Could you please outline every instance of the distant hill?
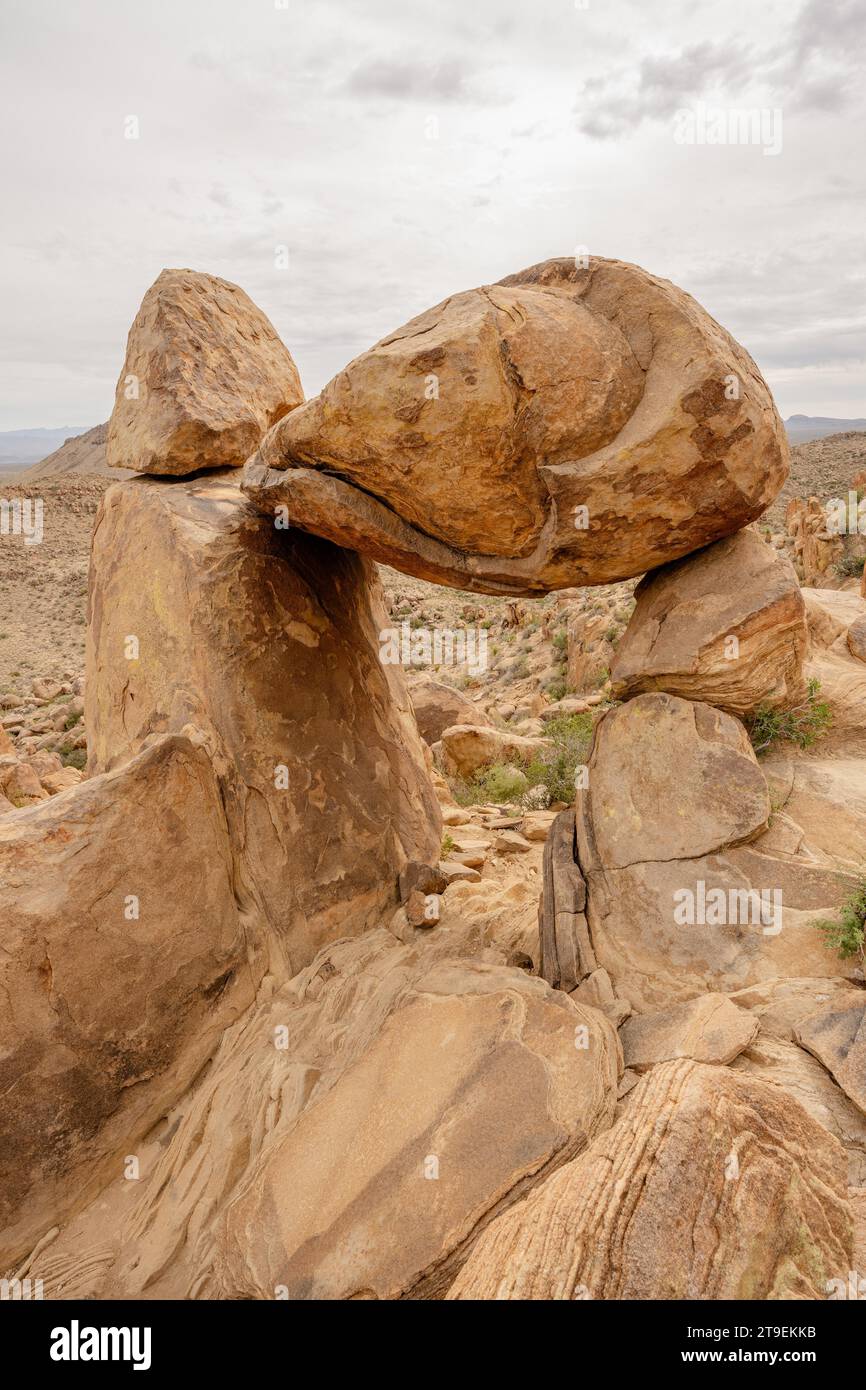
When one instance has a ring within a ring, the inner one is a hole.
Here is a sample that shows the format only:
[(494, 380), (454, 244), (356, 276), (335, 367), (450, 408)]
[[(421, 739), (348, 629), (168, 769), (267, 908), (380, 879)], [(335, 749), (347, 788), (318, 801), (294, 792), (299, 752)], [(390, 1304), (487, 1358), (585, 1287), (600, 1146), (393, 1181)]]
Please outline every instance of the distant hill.
[(54, 428), (38, 428), (0, 432), (0, 472), (28, 467), (42, 459), (53, 450), (57, 450), (67, 440), (83, 433), (83, 428), (78, 425)]
[(800, 443), (792, 442), (790, 475), (778, 497), (763, 515), (762, 521), (777, 530), (783, 529), (786, 506), (790, 498), (816, 496), (825, 501), (835, 497), (846, 497), (855, 477), (866, 472), (866, 433), (852, 430)]
[(857, 431), (866, 431), (866, 419), (838, 419), (827, 417), (811, 417), (803, 415), (793, 415), (783, 422), (791, 444), (803, 443), (833, 435)]
[(106, 442), (108, 426), (106, 422), (64, 442), (60, 447), (16, 477), (16, 482), (28, 482), (40, 479), (51, 479), (70, 473), (93, 474), (121, 478), (123, 473), (108, 468), (106, 461)]

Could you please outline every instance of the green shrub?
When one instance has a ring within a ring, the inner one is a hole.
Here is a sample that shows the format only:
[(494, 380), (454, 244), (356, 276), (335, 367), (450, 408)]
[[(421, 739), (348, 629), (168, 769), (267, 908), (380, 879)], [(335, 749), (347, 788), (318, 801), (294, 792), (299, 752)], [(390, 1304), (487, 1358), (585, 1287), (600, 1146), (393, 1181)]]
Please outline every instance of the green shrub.
[(566, 652), (568, 645), (568, 637), (566, 628), (560, 628), (554, 635), (552, 639), (552, 645), (557, 651)]
[(451, 789), (457, 803), (462, 806), (488, 803), (497, 804), (521, 802), (533, 804), (531, 794), (535, 787), (546, 786), (549, 802), (561, 801), (569, 805), (575, 798), (575, 769), (587, 762), (592, 740), (595, 712), (586, 712), (550, 720), (544, 730), (552, 745), (518, 768), (512, 764), (494, 764), (480, 770), (470, 779), (450, 778)]
[(70, 766), (83, 771), (86, 765), (87, 757), (86, 749), (74, 749), (69, 746), (59, 748), (59, 755), (64, 766)]
[(824, 935), (827, 945), (836, 952), (842, 960), (857, 956), (862, 963), (864, 959), (864, 938), (866, 938), (866, 875), (860, 879), (857, 887), (842, 906), (837, 920), (817, 920), (813, 923)]
[(442, 839), (440, 854), (440, 858), (445, 859), (449, 854), (453, 852), (456, 847), (455, 842), (450, 834), (446, 832)]
[(546, 693), (549, 695), (552, 702), (558, 701), (564, 698), (569, 692), (569, 688), (567, 681), (564, 677), (559, 677), (548, 682), (544, 688)]
[(488, 803), (499, 804), (516, 802), (527, 788), (527, 778), (525, 773), (514, 765), (504, 764), (493, 764), (480, 770), (470, 779), (454, 779), (451, 783), (452, 792), (458, 804), (463, 806)]
[(553, 746), (537, 755), (525, 768), (530, 788), (544, 784), (548, 789), (550, 801), (573, 802), (575, 794), (575, 769), (586, 763), (591, 745), (594, 725), (593, 712), (586, 712), (550, 720), (545, 727), (545, 736), (552, 740)]
[(863, 574), (866, 555), (844, 554), (835, 564), (836, 573), (842, 578), (857, 577)]
[(828, 703), (819, 700), (820, 682), (813, 678), (808, 683), (806, 698), (800, 704), (788, 709), (773, 709), (765, 705), (760, 706), (752, 717), (747, 720), (747, 728), (755, 752), (759, 754), (776, 742), (783, 741), (792, 742), (805, 749), (813, 744), (828, 731), (832, 723), (832, 716)]

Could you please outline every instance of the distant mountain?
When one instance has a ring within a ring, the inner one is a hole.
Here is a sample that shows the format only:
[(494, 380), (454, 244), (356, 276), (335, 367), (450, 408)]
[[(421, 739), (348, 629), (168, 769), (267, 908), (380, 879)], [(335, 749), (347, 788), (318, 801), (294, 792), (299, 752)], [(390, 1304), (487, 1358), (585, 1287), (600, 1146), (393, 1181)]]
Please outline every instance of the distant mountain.
[(811, 417), (797, 414), (790, 417), (783, 422), (791, 444), (803, 443), (835, 434), (866, 431), (866, 419), (840, 419), (825, 417)]
[(835, 497), (847, 497), (848, 490), (855, 485), (854, 480), (866, 474), (866, 432), (850, 430), (841, 433), (799, 442), (792, 440), (790, 474), (780, 493), (762, 517), (762, 521), (777, 531), (783, 530), (787, 504), (793, 498), (816, 496), (825, 501)]
[(59, 448), (68, 439), (82, 434), (87, 427), (66, 426), (55, 428), (38, 428), (0, 432), (0, 470), (4, 471), (26, 467), (42, 459), (49, 453)]
[(106, 461), (106, 443), (108, 426), (106, 422), (64, 442), (60, 447), (16, 477), (16, 482), (28, 482), (39, 479), (51, 479), (70, 473), (98, 474), (121, 479), (124, 474), (108, 468)]

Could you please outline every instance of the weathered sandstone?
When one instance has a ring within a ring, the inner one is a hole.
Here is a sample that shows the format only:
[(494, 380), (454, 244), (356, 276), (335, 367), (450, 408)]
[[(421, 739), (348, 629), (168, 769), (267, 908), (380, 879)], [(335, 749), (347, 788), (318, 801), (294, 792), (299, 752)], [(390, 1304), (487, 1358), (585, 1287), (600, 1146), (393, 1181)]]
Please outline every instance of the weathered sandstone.
[(251, 919), (267, 922), (292, 974), (328, 939), (365, 930), (397, 896), (397, 876), (407, 860), (436, 863), (441, 839), (439, 814), (400, 669), (379, 662), (378, 634), (384, 625), (378, 579), (368, 562), (317, 539), (267, 526), (238, 492), (234, 472), (196, 480), (139, 479), (115, 485), (105, 495), (94, 532), (87, 646), (86, 719), (91, 773), (121, 764), (154, 736), (194, 724), (205, 733), (226, 808), (233, 853), (233, 890)]
[(680, 1059), (657, 1066), (629, 1094), (624, 1115), (579, 1158), (559, 1170), (486, 1229), (449, 1292), (448, 1299), (582, 1299), (815, 1299), (825, 1297), (827, 1281), (848, 1269), (852, 1246), (852, 1220), (847, 1201), (845, 1152), (839, 1142), (781, 1089), (724, 1069)]
[(640, 574), (733, 532), (757, 517), (780, 489), (787, 471), (787, 443), (768, 390), (749, 355), (684, 292), (632, 265), (594, 257), (586, 270), (565, 259), (549, 261), (489, 286), (453, 296), (384, 339), (347, 366), (322, 392), (267, 433), (245, 471), (243, 488), (265, 514), (285, 506), (293, 523), (423, 578), (483, 592), (536, 593), (577, 584), (604, 583)]
[(107, 460), (110, 466), (157, 474), (186, 475), (202, 469), (242, 465), (269, 428), (304, 400), (295, 363), (267, 318), (238, 286), (213, 276), (184, 269), (164, 269), (145, 296), (131, 328), (108, 431)]
[(122, 767), (0, 822), (0, 983), (6, 1004), (0, 1018), (0, 1154), (0, 1271), (4, 1271), (48, 1227), (69, 1216), (109, 1178), (123, 1183), (123, 1161), (147, 1129), (177, 1101), (219, 1042), (220, 1035), (252, 1001), (263, 970), (263, 943), (248, 926), (233, 893), (231, 856), (224, 809), (207, 753), (201, 742), (174, 735), (161, 738)]
[(636, 608), (620, 642), (610, 671), (614, 695), (621, 700), (645, 691), (661, 690), (690, 699), (704, 701), (737, 715), (746, 715), (761, 705), (792, 705), (806, 693), (803, 665), (809, 642), (803, 597), (790, 563), (751, 530), (744, 530), (705, 549), (647, 575), (636, 590)]

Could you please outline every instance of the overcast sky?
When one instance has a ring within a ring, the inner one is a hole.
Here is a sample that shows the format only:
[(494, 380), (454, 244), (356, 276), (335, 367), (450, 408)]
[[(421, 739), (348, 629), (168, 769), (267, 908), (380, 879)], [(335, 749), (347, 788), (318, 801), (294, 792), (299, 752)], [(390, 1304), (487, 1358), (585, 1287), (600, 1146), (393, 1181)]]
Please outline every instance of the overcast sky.
[[(687, 288), (750, 349), (769, 381), (782, 413), (864, 416), (863, 139), (866, 84), (854, 65), (865, 47), (863, 0), (723, 0), (588, 0), (356, 0), (1, 0), (0, 89), (4, 103), (0, 429), (93, 424), (108, 418), (130, 323), (149, 284), (164, 266), (193, 266), (239, 283), (268, 314), (296, 359), (308, 396), (367, 345), (441, 298), (578, 247), (641, 264)], [(679, 111), (716, 108), (782, 110), (782, 150), (767, 156), (760, 144), (678, 144)], [(289, 269), (275, 266), (277, 246), (289, 247)], [(139, 139), (125, 138), (131, 116), (138, 120)]]

